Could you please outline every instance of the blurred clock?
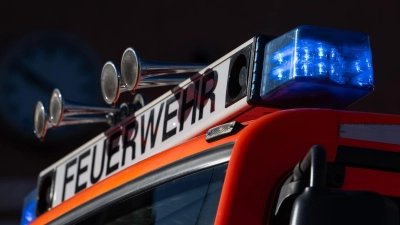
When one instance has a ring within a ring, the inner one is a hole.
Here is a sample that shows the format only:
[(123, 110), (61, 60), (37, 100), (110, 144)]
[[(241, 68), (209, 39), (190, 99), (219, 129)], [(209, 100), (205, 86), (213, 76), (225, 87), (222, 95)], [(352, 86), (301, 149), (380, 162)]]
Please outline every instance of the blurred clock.
[[(13, 42), (3, 54), (0, 60), (0, 92), (2, 101), (0, 103), (0, 116), (3, 124), (2, 129), (10, 130), (13, 134), (26, 140), (33, 140), (35, 137), (33, 133), (33, 108), (37, 101), (42, 101), (47, 110), (51, 92), (55, 88), (60, 89), (66, 99), (93, 105), (103, 103), (100, 87), (100, 73), (101, 65), (99, 57), (90, 46), (75, 36), (66, 32), (45, 30), (37, 32), (30, 33)], [(64, 140), (71, 137), (72, 134), (79, 134), (76, 128), (59, 127), (56, 131), (47, 133), (45, 140)]]

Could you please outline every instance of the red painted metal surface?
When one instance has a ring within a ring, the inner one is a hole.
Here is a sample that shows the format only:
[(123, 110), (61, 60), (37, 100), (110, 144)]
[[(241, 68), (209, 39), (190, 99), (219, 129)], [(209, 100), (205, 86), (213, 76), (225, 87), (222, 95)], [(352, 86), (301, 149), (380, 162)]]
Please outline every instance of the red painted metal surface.
[[(136, 164), (85, 190), (38, 218), (33, 224), (44, 224), (62, 215), (70, 210), (99, 195), (155, 169), (198, 152), (207, 150), (212, 147), (236, 140), (232, 153), (227, 172), (217, 213), (215, 224), (221, 225), (250, 224), (268, 224), (274, 200), (277, 196), (278, 188), (281, 183), (292, 171), (294, 167), (306, 154), (313, 145), (317, 144), (322, 146), (326, 149), (328, 162), (334, 162), (339, 145), (362, 147), (388, 151), (400, 152), (400, 146), (398, 145), (348, 139), (340, 137), (339, 130), (341, 124), (400, 124), (400, 117), (396, 116), (376, 114), (317, 109), (293, 109), (273, 112), (253, 121), (244, 123), (248, 125), (237, 134), (212, 143), (207, 143), (203, 135)], [(400, 196), (400, 173), (389, 172), (347, 167), (343, 190), (367, 190), (390, 196)]]
[(316, 144), (324, 146), (327, 151), (328, 160), (333, 161), (335, 157), (337, 147), (336, 142), (338, 130), (336, 113), (332, 110), (322, 110), (299, 109), (295, 110), (289, 110), (272, 113), (257, 120), (245, 128), (238, 138), (233, 150), (226, 177), (219, 206), (215, 223), (219, 225), (246, 224), (265, 224), (269, 215), (275, 192), (280, 180), (301, 160), (312, 146)]

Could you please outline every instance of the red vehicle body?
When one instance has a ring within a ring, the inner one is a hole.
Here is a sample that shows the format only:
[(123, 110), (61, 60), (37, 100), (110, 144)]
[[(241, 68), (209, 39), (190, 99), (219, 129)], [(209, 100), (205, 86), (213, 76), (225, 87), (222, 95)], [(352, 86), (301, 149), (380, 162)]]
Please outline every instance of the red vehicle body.
[(400, 146), (396, 144), (391, 144), (373, 141), (344, 138), (340, 137), (340, 126), (344, 124), (375, 125), (390, 124), (390, 126), (400, 126), (400, 116), (318, 109), (293, 109), (273, 112), (253, 121), (245, 123), (246, 127), (236, 134), (211, 143), (206, 142), (204, 134), (199, 136), (130, 167), (83, 191), (36, 219), (32, 224), (45, 224), (92, 199), (142, 175), (185, 157), (229, 143), (234, 143), (214, 224), (268, 224), (273, 214), (274, 206), (280, 186), (293, 170), (296, 165), (313, 145), (318, 144), (324, 147), (327, 151), (327, 157), (329, 162), (342, 164), (346, 166), (346, 173), (341, 190), (367, 190), (376, 192), (382, 195), (400, 197), (398, 190), (400, 183), (400, 174), (392, 171), (388, 168), (376, 168), (374, 160), (388, 160), (378, 158), (370, 159), (370, 166), (363, 164), (362, 160), (357, 165), (357, 159), (348, 159), (351, 163), (342, 162), (338, 161), (338, 150), (345, 151), (341, 146), (352, 147), (363, 149), (374, 149), (385, 154), (395, 153), (400, 154)]
[[(400, 181), (400, 116), (338, 110), (370, 93), (373, 88), (372, 71), (370, 59), (367, 53), (351, 63), (360, 73), (353, 79), (339, 84), (313, 76), (293, 77), (285, 83), (281, 82), (282, 70), (265, 75), (265, 68), (259, 66), (260, 62), (268, 63), (264, 58), (258, 59), (265, 53), (266, 59), (274, 54), (281, 61), (279, 54), (268, 52), (271, 46), (265, 47), (265, 38), (255, 37), (148, 105), (118, 123), (47, 169), (40, 174), (38, 187), (37, 218), (30, 224), (216, 224), (221, 225), (244, 224), (296, 225), (307, 224), (351, 224), (355, 221), (360, 224), (399, 224)], [(266, 95), (256, 99), (260, 87), (265, 88), (273, 82), (279, 83)], [(296, 39), (302, 29), (313, 34), (315, 28), (304, 27), (295, 31)], [(241, 77), (248, 72), (249, 76), (246, 87)], [(359, 41), (358, 34), (350, 33), (350, 37)], [(317, 30), (323, 34), (338, 31)], [(361, 43), (365, 45), (366, 36), (361, 36)], [(315, 42), (319, 50), (323, 42)], [(275, 108), (272, 103), (281, 105)]]

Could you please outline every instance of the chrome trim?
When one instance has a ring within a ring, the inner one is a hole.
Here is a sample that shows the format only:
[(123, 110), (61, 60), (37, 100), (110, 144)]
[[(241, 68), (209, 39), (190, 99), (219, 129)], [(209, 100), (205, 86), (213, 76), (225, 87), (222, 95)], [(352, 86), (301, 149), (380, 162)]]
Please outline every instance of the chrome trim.
[(130, 197), (155, 187), (164, 183), (204, 169), (224, 163), (229, 161), (232, 150), (234, 146), (234, 142), (230, 142), (210, 149), (185, 158), (153, 171), (138, 178), (128, 182), (98, 197), (91, 200), (59, 217), (47, 224), (53, 225), (62, 224), (75, 224), (89, 215), (96, 213), (109, 206)]

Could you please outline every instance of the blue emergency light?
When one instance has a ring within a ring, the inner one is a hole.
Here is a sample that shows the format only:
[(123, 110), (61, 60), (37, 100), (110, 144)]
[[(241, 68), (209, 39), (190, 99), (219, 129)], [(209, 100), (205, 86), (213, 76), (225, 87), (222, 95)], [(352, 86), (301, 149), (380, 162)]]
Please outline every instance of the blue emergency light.
[(371, 52), (368, 35), (362, 33), (317, 27), (309, 26), (302, 26), (268, 42), (261, 36), (257, 37), (255, 57), (248, 97), (249, 102), (253, 103), (285, 108), (312, 107), (341, 109), (345, 108), (373, 91), (374, 83)]
[(35, 190), (31, 192), (24, 198), (24, 202), (22, 210), (21, 223), (21, 225), (26, 225), (32, 222), (35, 218), (36, 203), (37, 203), (36, 199), (37, 195), (37, 191), (35, 188)]

